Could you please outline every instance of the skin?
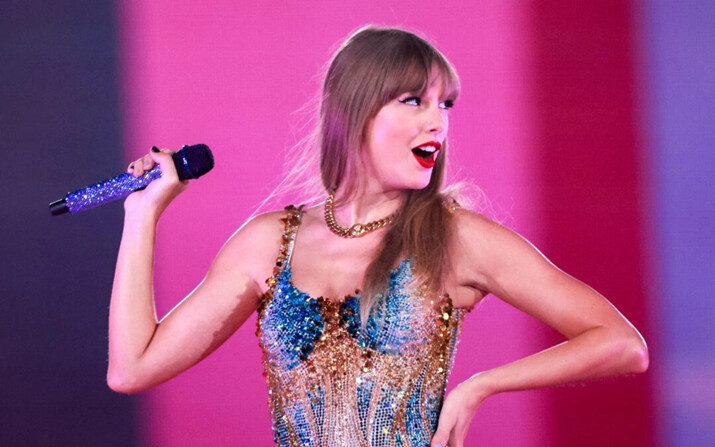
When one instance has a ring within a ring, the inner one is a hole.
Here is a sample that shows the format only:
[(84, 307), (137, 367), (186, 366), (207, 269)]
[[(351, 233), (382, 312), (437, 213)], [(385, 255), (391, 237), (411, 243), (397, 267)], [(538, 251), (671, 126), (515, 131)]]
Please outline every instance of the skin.
[[(457, 230), (450, 242), (453, 266), (444, 285), (457, 307), (471, 307), (489, 292), (561, 332), (567, 341), (539, 353), (478, 374), (455, 387), (445, 400), (431, 446), (461, 447), (474, 414), (486, 397), (503, 392), (538, 388), (620, 374), (643, 372), (648, 368), (648, 351), (640, 334), (602, 295), (555, 267), (528, 242), (510, 230), (474, 212), (458, 209), (453, 216)], [(217, 255), (201, 284), (158, 323), (153, 300), (153, 264), (156, 224), (169, 203), (188, 186), (178, 180), (170, 158), (171, 149), (147, 155), (131, 164), (128, 170), (138, 176), (158, 163), (165, 175), (144, 190), (131, 194), (125, 202), (125, 219), (110, 307), (108, 384), (113, 390), (125, 393), (141, 392), (173, 377), (200, 361), (224, 342), (255, 311), (273, 267), (283, 229), (283, 212), (266, 213), (249, 221), (231, 237)], [(436, 73), (426, 91), (419, 95), (407, 92), (385, 105), (367, 125), (359, 193), (335, 211), (342, 226), (379, 219), (396, 211), (407, 189), (426, 187), (432, 172), (415, 161), (411, 149), (429, 141), (443, 142), (448, 130), (448, 115), (440, 77)], [(367, 267), (375, 255), (385, 230), (379, 230), (357, 239), (343, 239), (330, 232), (323, 220), (321, 207), (306, 210), (291, 262), (295, 286), (311, 295), (340, 300), (360, 287)]]

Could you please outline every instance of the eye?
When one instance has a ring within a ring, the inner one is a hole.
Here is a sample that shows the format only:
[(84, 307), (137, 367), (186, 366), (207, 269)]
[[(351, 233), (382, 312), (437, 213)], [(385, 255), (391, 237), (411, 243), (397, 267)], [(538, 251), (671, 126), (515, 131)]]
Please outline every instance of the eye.
[(398, 101), (400, 102), (407, 105), (416, 106), (420, 106), (421, 104), (421, 98), (415, 96), (412, 96), (401, 99)]
[(439, 104), (439, 107), (443, 109), (451, 109), (454, 105), (454, 101), (452, 100), (445, 100)]

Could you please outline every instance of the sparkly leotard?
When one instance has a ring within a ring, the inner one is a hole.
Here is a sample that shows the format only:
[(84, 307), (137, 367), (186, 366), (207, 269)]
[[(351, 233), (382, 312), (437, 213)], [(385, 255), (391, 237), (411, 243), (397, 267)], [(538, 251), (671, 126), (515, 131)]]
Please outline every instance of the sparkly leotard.
[(360, 328), (359, 295), (348, 297), (342, 302), (312, 297), (292, 285), (290, 259), (301, 216), (300, 208), (288, 207), (282, 244), (273, 276), (267, 280), (269, 287), (258, 309), (257, 333), (262, 351), (275, 441), (278, 446), (357, 446), (384, 447), (428, 446), (435, 430), (464, 312), (454, 308), (449, 297), (429, 298), (422, 288), (412, 288), (412, 262), (408, 258), (390, 273), (388, 290), (372, 310), (365, 329)]

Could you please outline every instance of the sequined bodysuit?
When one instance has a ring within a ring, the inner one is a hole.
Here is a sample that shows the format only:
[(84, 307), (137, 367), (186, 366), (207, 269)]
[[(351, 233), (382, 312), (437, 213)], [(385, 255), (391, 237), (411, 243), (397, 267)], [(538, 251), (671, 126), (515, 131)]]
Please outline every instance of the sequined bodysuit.
[(411, 286), (412, 263), (408, 258), (390, 273), (389, 288), (372, 310), (365, 329), (360, 328), (359, 295), (348, 297), (342, 302), (312, 297), (292, 285), (290, 258), (301, 216), (301, 209), (288, 207), (281, 249), (273, 275), (267, 280), (269, 287), (258, 309), (257, 333), (262, 351), (275, 441), (278, 446), (354, 446), (387, 447), (428, 446), (435, 430), (463, 316), (462, 309), (454, 309), (448, 296), (431, 299)]

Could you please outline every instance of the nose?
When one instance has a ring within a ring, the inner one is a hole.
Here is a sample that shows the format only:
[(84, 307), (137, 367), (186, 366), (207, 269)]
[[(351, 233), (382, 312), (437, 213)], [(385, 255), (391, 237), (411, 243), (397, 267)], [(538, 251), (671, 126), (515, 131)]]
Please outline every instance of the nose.
[(437, 105), (436, 105), (429, 108), (426, 129), (429, 133), (438, 134), (445, 132), (447, 130), (448, 122), (443, 110)]

